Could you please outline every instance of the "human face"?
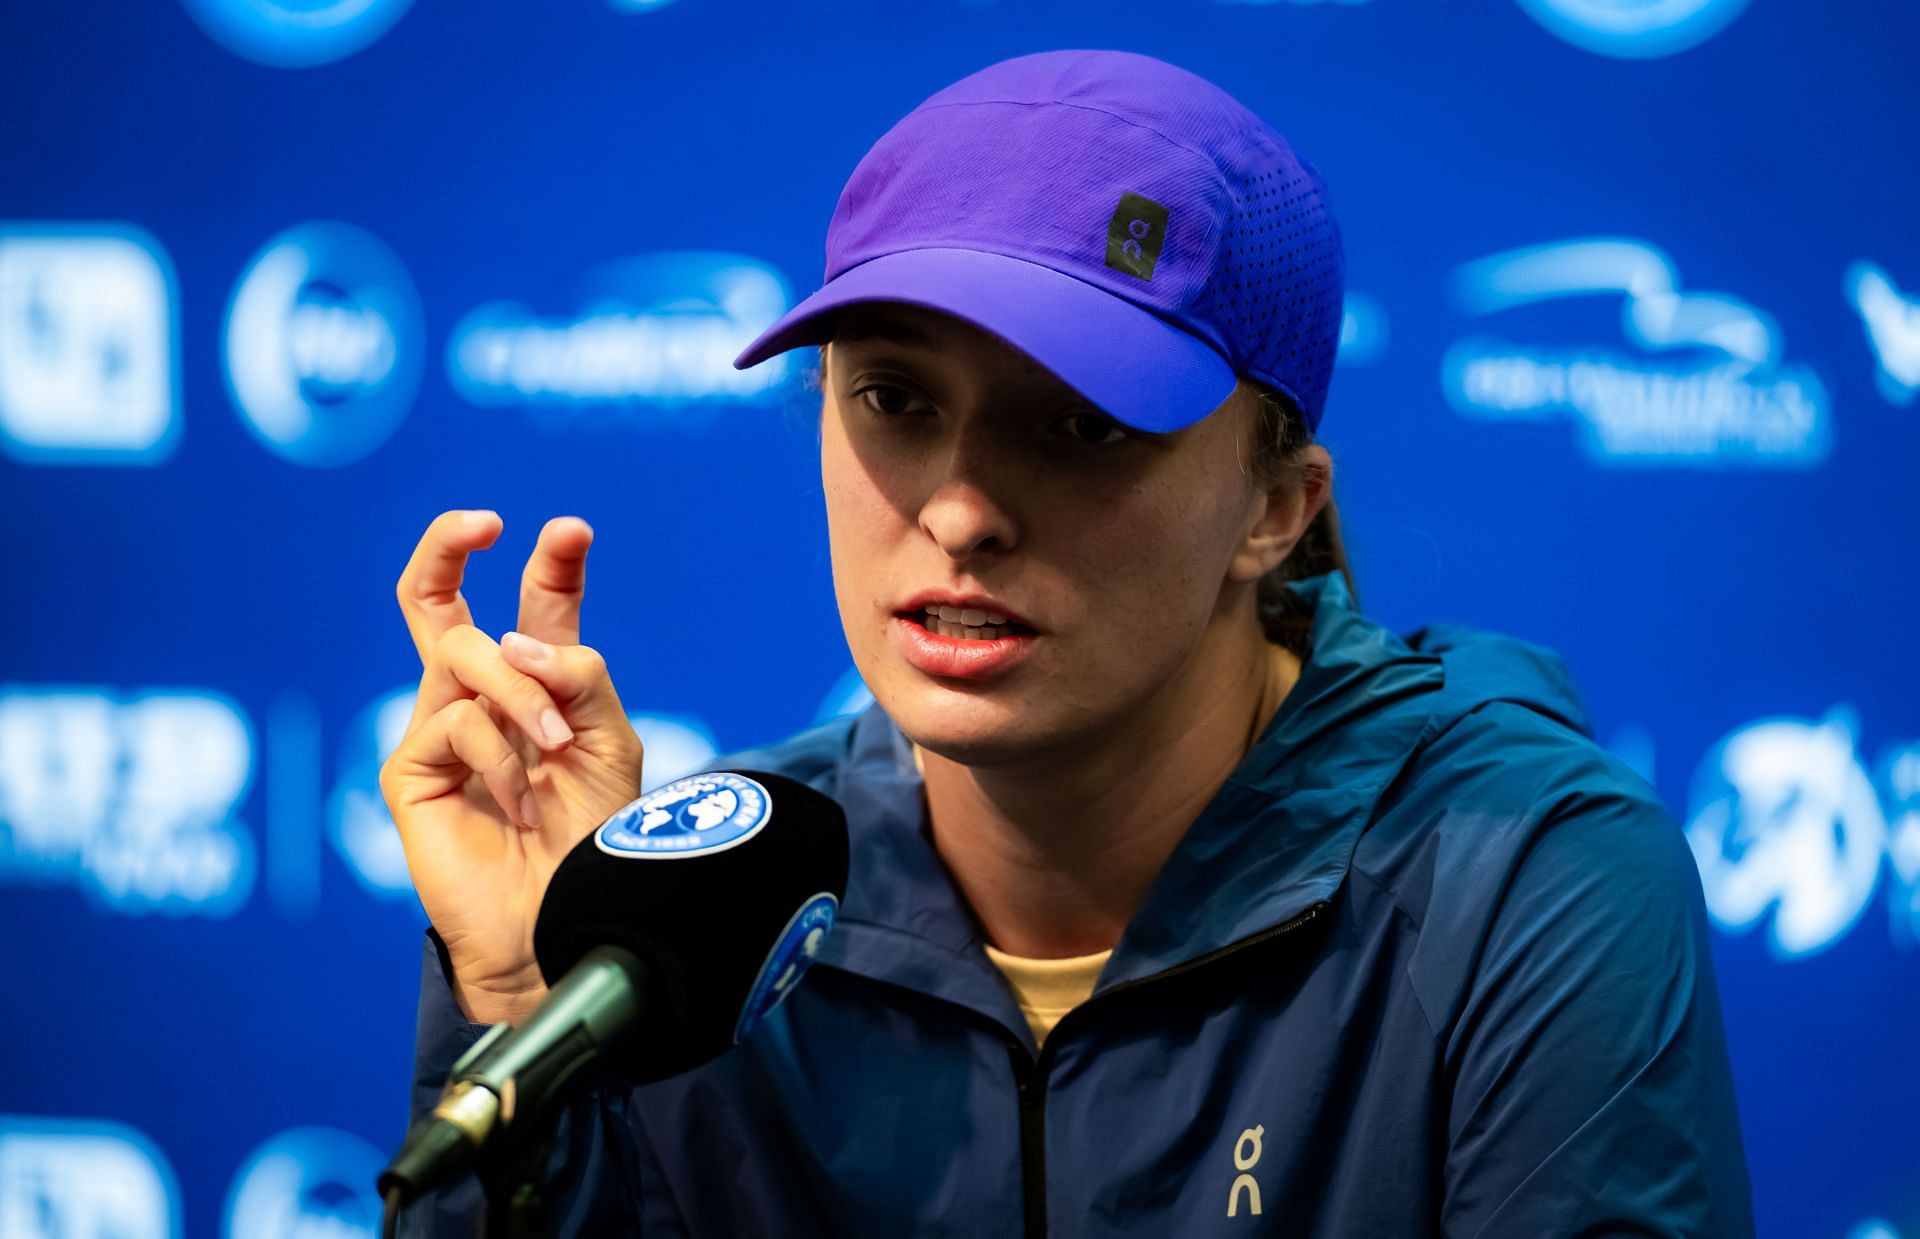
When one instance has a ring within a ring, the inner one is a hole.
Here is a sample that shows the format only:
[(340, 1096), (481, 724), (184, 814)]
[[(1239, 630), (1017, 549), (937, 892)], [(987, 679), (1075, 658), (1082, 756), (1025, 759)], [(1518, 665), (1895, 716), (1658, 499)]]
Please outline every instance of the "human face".
[[(1150, 434), (1122, 426), (1008, 343), (955, 317), (903, 303), (868, 303), (841, 312), (823, 372), (821, 464), (836, 596), (852, 656), (868, 688), (906, 735), (935, 753), (972, 766), (1008, 765), (1148, 722), (1173, 727), (1220, 686), (1195, 681), (1233, 660), (1209, 655), (1209, 646), (1259, 639), (1249, 598), (1252, 583), (1273, 561), (1249, 552), (1248, 536), (1269, 505), (1244, 468), (1248, 414), (1233, 401), (1178, 433)], [(951, 597), (984, 596), (1030, 630), (993, 641), (931, 637), (908, 610), (927, 591)], [(991, 645), (986, 665), (964, 675), (969, 654)], [(1223, 620), (1233, 601), (1246, 604)]]

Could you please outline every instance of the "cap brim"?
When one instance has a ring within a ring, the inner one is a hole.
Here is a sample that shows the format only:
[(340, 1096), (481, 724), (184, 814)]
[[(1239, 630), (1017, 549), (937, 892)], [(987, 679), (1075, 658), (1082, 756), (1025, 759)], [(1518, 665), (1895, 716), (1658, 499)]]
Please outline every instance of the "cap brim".
[(742, 370), (789, 349), (828, 342), (832, 336), (831, 311), (857, 302), (900, 301), (952, 314), (998, 337), (1030, 357), (1118, 421), (1153, 433), (1175, 430), (1202, 420), (1228, 399), (1238, 379), (1228, 361), (1208, 342), (1126, 299), (1045, 266), (994, 253), (954, 248), (923, 248), (886, 254), (851, 268), (790, 309), (748, 345), (732, 364)]

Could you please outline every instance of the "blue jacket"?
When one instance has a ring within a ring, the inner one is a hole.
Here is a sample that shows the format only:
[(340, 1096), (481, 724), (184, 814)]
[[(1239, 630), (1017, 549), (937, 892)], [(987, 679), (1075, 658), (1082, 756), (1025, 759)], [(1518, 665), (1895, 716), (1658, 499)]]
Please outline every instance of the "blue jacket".
[[(878, 707), (711, 765), (786, 772), (836, 797), (848, 812), (853, 864), (843, 913), (804, 982), (740, 1047), (702, 1067), (648, 1086), (598, 1091), (565, 1114), (551, 1167), (562, 1234), (733, 1237), (1451, 1236), (1751, 1236), (1750, 1196), (1697, 873), (1679, 828), (1643, 780), (1597, 744), (1562, 662), (1541, 646), (1459, 625), (1438, 623), (1400, 638), (1357, 612), (1338, 573), (1291, 585), (1314, 609), (1311, 651), (1299, 679), (1257, 742), (1184, 836), (1116, 945), (1092, 995), (1037, 1046), (925, 832), (920, 782), (907, 740)], [(427, 951), (419, 1019), (414, 1111), (429, 1109), (454, 1058), (481, 1033), (453, 1004), (439, 952)], [(472, 1235), (479, 1198), (470, 1180), (409, 1209), (402, 1234)]]

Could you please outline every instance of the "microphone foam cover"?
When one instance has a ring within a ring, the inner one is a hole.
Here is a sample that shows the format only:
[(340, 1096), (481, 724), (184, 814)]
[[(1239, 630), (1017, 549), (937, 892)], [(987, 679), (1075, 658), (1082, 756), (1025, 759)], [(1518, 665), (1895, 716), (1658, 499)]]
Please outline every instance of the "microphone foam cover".
[[(802, 970), (845, 894), (850, 853), (844, 811), (834, 799), (797, 780), (769, 772), (739, 771), (695, 775), (661, 786), (629, 803), (576, 845), (555, 870), (533, 930), (536, 960), (548, 985), (554, 985), (593, 947), (609, 943), (625, 947), (642, 961), (640, 1034), (627, 1040), (610, 1065), (637, 1084), (679, 1073), (721, 1054), (790, 988), (798, 973), (786, 967), (769, 971), (774, 950)], [(750, 999), (758, 1009), (743, 1015)]]

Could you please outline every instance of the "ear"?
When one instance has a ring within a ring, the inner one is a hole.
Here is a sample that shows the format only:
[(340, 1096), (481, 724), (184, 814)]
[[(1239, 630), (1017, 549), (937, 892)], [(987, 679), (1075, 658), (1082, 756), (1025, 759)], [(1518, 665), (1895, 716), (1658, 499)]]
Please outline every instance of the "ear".
[(1331, 496), (1333, 460), (1322, 444), (1311, 444), (1300, 453), (1299, 468), (1290, 472), (1254, 502), (1253, 519), (1241, 543), (1229, 563), (1227, 579), (1236, 582), (1254, 582), (1286, 560)]

